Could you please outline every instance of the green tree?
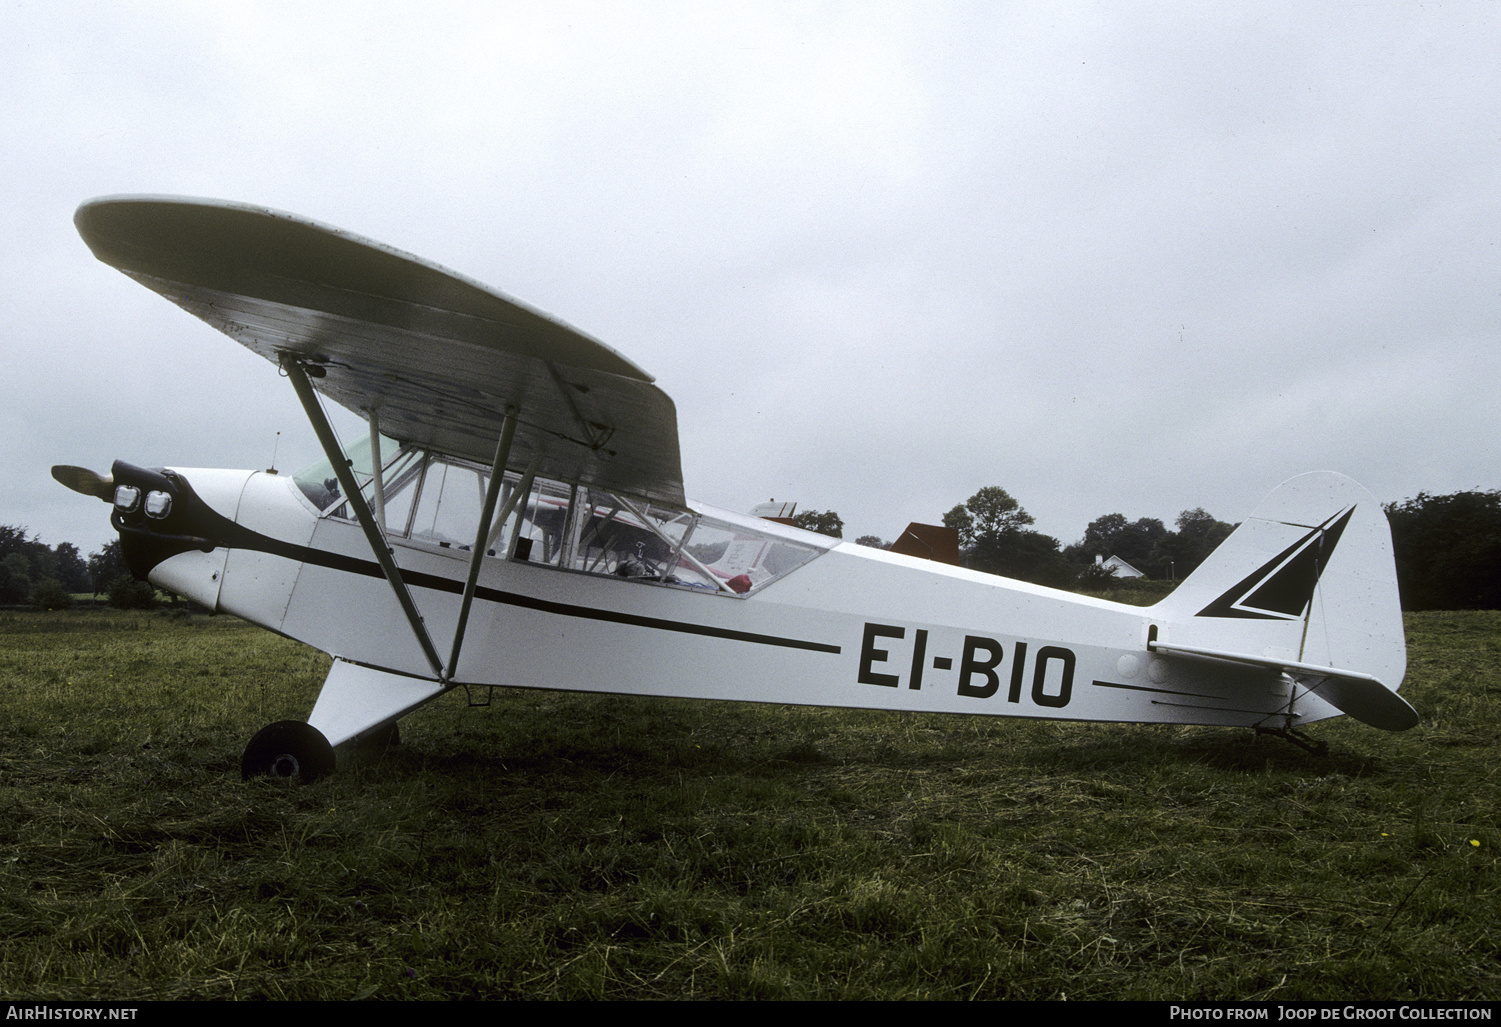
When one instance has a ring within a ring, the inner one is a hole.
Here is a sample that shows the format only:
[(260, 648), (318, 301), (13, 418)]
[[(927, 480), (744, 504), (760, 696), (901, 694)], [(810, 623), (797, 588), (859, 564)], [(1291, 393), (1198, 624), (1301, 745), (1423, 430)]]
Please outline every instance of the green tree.
[(25, 555), (20, 552), (14, 551), (0, 559), (0, 603), (12, 604), (29, 602), (32, 587), (30, 564)]
[(1061, 554), (1059, 540), (1036, 531), (1017, 530), (977, 544), (972, 559), (972, 567), (1020, 580), (1062, 589), (1071, 588), (1077, 576), (1076, 570)]
[(27, 537), (27, 529), (23, 527), (10, 525), (0, 525), (0, 559), (15, 553), (26, 553), (36, 541)]
[(127, 574), (116, 578), (109, 587), (109, 602), (111, 606), (124, 609), (152, 609), (157, 605), (156, 590), (149, 582), (139, 581)]
[(31, 605), (38, 610), (51, 610), (70, 609), (73, 604), (73, 595), (56, 580), (48, 578), (40, 581), (33, 587), (30, 597)]
[(29, 534), (24, 527), (3, 524), (0, 528), (0, 602), (19, 603), (32, 601), (32, 589), (44, 582), (52, 582), (68, 593), (84, 591), (89, 588), (87, 568), (75, 545), (65, 542), (53, 549)]
[(1231, 534), (1235, 526), (1215, 519), (1201, 508), (1181, 512), (1177, 520), (1178, 530), (1162, 539), (1154, 547), (1151, 557), (1154, 575), (1180, 580), (1190, 573)]
[(1088, 557), (1117, 555), (1118, 541), (1129, 525), (1125, 515), (1118, 513), (1111, 513), (1095, 519), (1087, 527), (1083, 539), (1071, 549), (1077, 548)]
[(5, 525), (0, 527), (0, 603), (26, 603), (30, 601), (30, 594), (34, 581), (44, 576), (56, 576), (37, 573), (38, 557), (45, 553), (48, 566), (55, 564), (51, 551), (28, 533), (26, 527)]
[(1093, 566), (1097, 557), (1117, 556), (1150, 577), (1166, 578), (1168, 574), (1166, 566), (1159, 567), (1154, 556), (1156, 549), (1171, 535), (1159, 519), (1143, 518), (1129, 523), (1123, 514), (1113, 513), (1098, 518), (1087, 527), (1083, 539), (1064, 550), (1064, 555), (1078, 565)]
[(100, 550), (90, 555), (87, 562), (87, 569), (91, 584), (90, 588), (96, 594), (109, 591), (113, 583), (121, 576), (131, 576), (120, 549), (120, 540), (116, 538), (108, 543)]
[(1026, 526), (1033, 524), (1034, 520), (1005, 489), (995, 486), (988, 486), (980, 490), (966, 502), (965, 506), (973, 518), (973, 528), (977, 543), (985, 539), (992, 539), (1018, 532)]
[(91, 587), (87, 565), (75, 544), (65, 542), (57, 545), (54, 550), (57, 564), (57, 581), (68, 593), (79, 593), (89, 591)]
[(1058, 540), (1029, 529), (1034, 520), (1006, 490), (997, 486), (988, 486), (980, 490), (961, 506), (956, 506), (943, 516), (943, 525), (958, 530), (961, 552), (968, 567), (978, 570), (1055, 587), (1069, 587), (1075, 574), (1060, 552)]
[(974, 543), (974, 518), (963, 504), (956, 506), (942, 516), (941, 523), (945, 526), (956, 530), (958, 537), (958, 543), (961, 553), (971, 549)]
[(835, 511), (831, 510), (822, 512), (810, 510), (796, 514), (793, 518), (794, 524), (799, 527), (835, 538), (842, 538), (843, 521)]

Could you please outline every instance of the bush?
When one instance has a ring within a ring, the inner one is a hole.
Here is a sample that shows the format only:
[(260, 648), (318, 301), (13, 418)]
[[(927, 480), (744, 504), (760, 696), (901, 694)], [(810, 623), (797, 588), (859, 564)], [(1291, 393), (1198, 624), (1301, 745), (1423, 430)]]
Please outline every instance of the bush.
[(38, 610), (64, 610), (73, 607), (73, 597), (57, 580), (49, 578), (41, 581), (32, 588), (30, 599), (33, 607)]
[(147, 582), (136, 580), (129, 576), (119, 576), (109, 586), (109, 602), (111, 606), (123, 609), (153, 609), (157, 604), (155, 588)]
[(1391, 526), (1403, 609), (1412, 610), (1501, 608), (1501, 491), (1474, 491), (1436, 497), (1421, 492), (1416, 498), (1385, 507)]

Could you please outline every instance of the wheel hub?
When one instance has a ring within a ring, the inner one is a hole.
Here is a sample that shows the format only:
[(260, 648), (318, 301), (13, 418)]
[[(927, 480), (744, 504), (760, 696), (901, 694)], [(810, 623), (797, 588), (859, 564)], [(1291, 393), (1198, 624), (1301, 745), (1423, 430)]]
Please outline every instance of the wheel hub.
[(287, 780), (297, 778), (300, 772), (300, 763), (296, 756), (288, 753), (282, 753), (277, 755), (272, 759), (270, 767), (270, 777)]

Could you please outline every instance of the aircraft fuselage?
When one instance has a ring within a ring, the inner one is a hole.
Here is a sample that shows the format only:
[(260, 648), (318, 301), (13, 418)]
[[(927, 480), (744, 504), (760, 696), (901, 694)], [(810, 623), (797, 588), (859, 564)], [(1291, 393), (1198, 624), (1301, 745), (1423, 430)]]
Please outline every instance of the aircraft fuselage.
[[(1166, 657), (1147, 649), (1156, 622), (1151, 611), (823, 538), (782, 525), (763, 523), (756, 528), (818, 549), (816, 557), (748, 596), (582, 572), (517, 558), (514, 549), (481, 559), (475, 602), (461, 656), (442, 684), (525, 687), (797, 704), (1061, 719), (1254, 726), (1286, 724), (1292, 689), (1285, 677), (1265, 669)], [(287, 476), (264, 472), (186, 470), (167, 474), (181, 494), (173, 497), (175, 524), (115, 513), (127, 550), (155, 584), (309, 644), (343, 660), (414, 678), (435, 677), (357, 523), (316, 509)], [(390, 537), (390, 548), (439, 653), (449, 652), (470, 557), (468, 548), (411, 537)], [(1339, 713), (1313, 695), (1299, 698), (1296, 724)], [(732, 519), (737, 516), (695, 505), (694, 513)], [(115, 479), (127, 481), (134, 470), (120, 463)]]

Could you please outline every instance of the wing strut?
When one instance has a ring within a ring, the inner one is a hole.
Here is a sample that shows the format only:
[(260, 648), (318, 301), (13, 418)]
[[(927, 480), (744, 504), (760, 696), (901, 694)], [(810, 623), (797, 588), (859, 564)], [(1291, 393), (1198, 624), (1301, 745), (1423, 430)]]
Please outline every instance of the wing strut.
[[(523, 473), (516, 487), (512, 489), (508, 498), (490, 529), (485, 542), (485, 548), (488, 552), (502, 533), (506, 522), (520, 501), (528, 497), (533, 484), (536, 472), (541, 464), (543, 453), (539, 451)], [(520, 523), (518, 518), (518, 529)]]
[(368, 409), (369, 431), (373, 477), (374, 516), (383, 534), (386, 527), (385, 502), (382, 459), (377, 408), (373, 406)]
[(483, 558), (486, 552), (491, 523), (505, 474), (517, 422), (515, 407), (507, 407), (505, 414), (505, 420), (496, 450), (474, 545), (471, 552), (470, 565), (464, 589), (448, 666), (448, 676), (451, 680), (455, 676), (460, 652)]
[[(284, 356), (281, 363), (294, 387), (338, 480), (348, 502), (365, 534), (372, 551), (406, 616), (421, 647), (437, 678), (443, 679), (443, 666), (407, 587), (402, 578), (380, 527), (366, 502), (350, 468), (348, 460), (339, 448), (335, 434), (323, 411), (301, 362), (289, 356)], [(373, 459), (379, 461), (378, 449)]]

